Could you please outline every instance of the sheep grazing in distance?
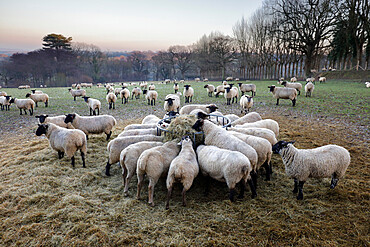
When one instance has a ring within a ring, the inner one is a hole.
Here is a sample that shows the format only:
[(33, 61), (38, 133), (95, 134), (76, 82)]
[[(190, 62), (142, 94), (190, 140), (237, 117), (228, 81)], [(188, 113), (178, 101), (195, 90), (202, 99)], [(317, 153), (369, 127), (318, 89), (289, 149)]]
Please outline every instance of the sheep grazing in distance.
[(298, 91), (298, 95), (300, 95), (300, 91), (302, 90), (302, 84), (300, 83), (290, 83), (286, 81), (284, 81), (280, 84), (283, 85), (285, 87), (289, 88), (293, 88), (297, 90)]
[(155, 90), (156, 88), (154, 84), (150, 84), (148, 88), (148, 90)]
[(183, 94), (185, 98), (185, 103), (188, 103), (192, 102), (192, 99), (194, 95), (194, 89), (190, 86), (192, 85), (184, 85), (184, 90)]
[(140, 95), (142, 94), (142, 90), (138, 87), (136, 87), (132, 90), (131, 94), (132, 92), (132, 100), (135, 95), (135, 99), (140, 99)]
[(322, 83), (326, 82), (326, 77), (319, 77), (319, 82)]
[(74, 128), (71, 124), (72, 123), (66, 123), (64, 122), (66, 117), (65, 115), (61, 115), (52, 117), (47, 116), (49, 115), (41, 114), (43, 115), (35, 116), (35, 117), (39, 119), (40, 124), (43, 124), (52, 123), (60, 127), (71, 129), (75, 129)]
[(112, 93), (108, 93), (106, 97), (106, 100), (109, 105), (109, 109), (112, 109), (112, 106), (114, 110), (115, 108), (115, 102), (117, 101), (117, 97), (114, 93), (110, 92)]
[(75, 90), (71, 89), (68, 89), (68, 90), (72, 96), (73, 98), (74, 96), (74, 101), (76, 101), (76, 97), (86, 96), (86, 91), (82, 89), (83, 90), (79, 89)]
[[(101, 102), (99, 100), (95, 99), (85, 96), (82, 97), (87, 104), (89, 108), (90, 112), (90, 116), (95, 115), (93, 116), (98, 115), (100, 114)], [(97, 113), (96, 115), (96, 111), (97, 109)]]
[(124, 104), (128, 103), (128, 100), (130, 96), (130, 92), (127, 88), (123, 88), (120, 92), (121, 101), (123, 101), (120, 103)]
[(254, 84), (248, 84), (238, 83), (240, 91), (241, 91), (242, 96), (245, 94), (243, 93), (252, 92), (252, 95), (250, 96), (255, 96), (256, 94), (256, 85)]
[(256, 112), (250, 112), (237, 120), (233, 121), (231, 125), (233, 126), (240, 125), (247, 123), (251, 123), (262, 120), (262, 117)]
[(312, 82), (308, 82), (305, 86), (305, 97), (311, 97), (312, 95), (313, 90), (314, 92), (314, 84)]
[(193, 144), (189, 136), (185, 136), (187, 137), (183, 137), (179, 145), (181, 145), (181, 150), (178, 156), (171, 162), (167, 177), (166, 184), (168, 190), (166, 206), (166, 209), (169, 209), (169, 201), (171, 197), (174, 182), (178, 181), (178, 182), (182, 183), (183, 187), (182, 194), (182, 200), (183, 206), (186, 206), (186, 193), (190, 188), (195, 178), (199, 172), (199, 167), (196, 154), (193, 148)]
[(30, 98), (35, 102), (36, 106), (37, 107), (38, 107), (37, 103), (40, 102), (41, 102), (45, 103), (45, 107), (48, 107), (48, 103), (49, 97), (48, 95), (43, 93), (41, 94), (33, 94), (27, 93), (26, 96), (26, 98)]
[(1, 91), (0, 94), (0, 96), (7, 96), (7, 93), (5, 91)]
[(225, 93), (225, 85), (220, 85), (216, 87), (215, 92), (215, 94), (216, 92), (215, 97), (218, 98), (219, 94), (224, 93)]
[(236, 125), (233, 127), (242, 128), (248, 128), (252, 127), (265, 128), (269, 129), (274, 132), (275, 136), (278, 137), (279, 133), (279, 125), (275, 120), (269, 119), (263, 119), (265, 120), (261, 120), (249, 123), (245, 123), (241, 125)]
[(368, 88), (370, 88), (370, 82), (365, 82), (365, 86)]
[(280, 141), (273, 146), (273, 152), (281, 155), (285, 168), (286, 174), (290, 177), (294, 179), (294, 188), (293, 193), (298, 193), (297, 197), (298, 201), (303, 199), (303, 186), (308, 178), (322, 178), (331, 177), (331, 184), (330, 188), (334, 189), (341, 177), (343, 177), (350, 163), (350, 153), (343, 147), (335, 145), (327, 145), (312, 149), (298, 149), (293, 146), (294, 142)]
[(222, 182), (226, 182), (229, 189), (229, 198), (231, 202), (235, 201), (234, 197), (235, 195), (235, 188), (237, 183), (241, 183), (241, 190), (238, 198), (243, 198), (246, 182), (249, 184), (252, 192), (252, 198), (255, 198), (257, 195), (254, 185), (251, 179), (252, 168), (249, 159), (243, 154), (237, 151), (233, 151), (226, 149), (222, 149), (215, 146), (210, 146), (200, 145), (197, 149), (197, 153), (199, 165), (202, 174), (207, 178), (206, 193), (207, 195), (209, 191), (209, 177), (217, 180)]
[(36, 136), (41, 136), (43, 133), (48, 139), (51, 147), (58, 152), (59, 159), (63, 158), (65, 153), (71, 160), (71, 164), (73, 168), (75, 165), (75, 160), (74, 155), (76, 151), (80, 150), (83, 164), (83, 167), (85, 167), (85, 157), (87, 150), (87, 142), (85, 134), (81, 130), (75, 129), (67, 129), (56, 125), (52, 123), (48, 123), (46, 124), (38, 124), (38, 128), (36, 132)]
[(117, 124), (116, 119), (112, 116), (108, 115), (92, 116), (81, 116), (76, 113), (72, 113), (74, 114), (70, 114), (66, 115), (65, 123), (71, 123), (74, 128), (82, 130), (86, 135), (87, 140), (89, 134), (98, 134), (105, 133), (107, 137), (106, 138), (107, 142), (108, 141), (112, 133), (112, 128)]
[(153, 90), (149, 90), (146, 95), (146, 99), (148, 100), (148, 105), (153, 105), (151, 106), (155, 105), (156, 99), (157, 101), (158, 94), (157, 92)]
[(0, 103), (1, 109), (3, 112), (4, 108), (6, 111), (10, 110), (10, 104), (11, 96), (0, 96)]
[(297, 82), (297, 78), (296, 77), (292, 77), (290, 80), (290, 82)]
[(207, 84), (203, 87), (207, 89), (208, 96), (211, 97), (212, 97), (212, 96), (215, 91), (215, 86), (210, 84)]
[(20, 115), (22, 115), (22, 109), (23, 109), (25, 114), (27, 115), (26, 109), (27, 111), (28, 109), (31, 116), (33, 115), (33, 111), (35, 107), (35, 102), (31, 99), (23, 99), (11, 98), (9, 102), (9, 104), (15, 103), (17, 107), (20, 111)]
[(168, 112), (174, 111), (175, 112), (179, 112), (180, 106), (180, 97), (176, 94), (170, 94), (165, 97), (164, 108), (165, 111)]
[(285, 88), (277, 87), (274, 85), (270, 86), (267, 87), (270, 88), (270, 92), (274, 95), (272, 96), (277, 99), (277, 101), (276, 105), (279, 105), (279, 99), (289, 99), (292, 101), (293, 107), (295, 106), (296, 102), (297, 94), (297, 90), (293, 88)]
[(39, 90), (31, 90), (32, 94), (43, 94), (43, 92)]
[(253, 96), (245, 95), (243, 95), (240, 99), (240, 105), (242, 109), (241, 112), (242, 114), (244, 110), (245, 115), (246, 114), (248, 113), (250, 108), (252, 108), (253, 104)]
[(239, 132), (244, 134), (251, 135), (263, 138), (267, 140), (273, 145), (277, 143), (277, 140), (275, 135), (273, 131), (269, 129), (265, 128), (252, 127), (244, 128), (237, 128), (233, 127), (228, 130)]
[(174, 84), (173, 88), (176, 95), (177, 91), (178, 93), (179, 87), (178, 83), (174, 83)]
[(203, 105), (199, 104), (192, 104), (184, 106), (179, 110), (180, 115), (184, 115), (189, 114), (194, 110), (196, 109), (200, 109), (204, 111), (204, 112), (211, 113), (215, 112), (218, 108), (215, 104), (205, 104)]
[(175, 141), (171, 141), (166, 143), (161, 146), (151, 148), (143, 152), (140, 156), (137, 162), (137, 175), (138, 179), (137, 192), (137, 199), (139, 199), (144, 177), (145, 174), (149, 180), (148, 193), (148, 201), (149, 205), (154, 206), (154, 200), (153, 202), (154, 192), (154, 187), (162, 174), (167, 172), (172, 161), (178, 154), (180, 150), (180, 146)]
[(313, 82), (311, 83), (315, 84), (315, 78), (313, 77), (311, 77), (309, 78), (306, 79), (307, 84), (309, 82)]
[(200, 82), (200, 78), (195, 78), (195, 80), (194, 78), (195, 82)]
[(139, 85), (141, 88), (143, 90), (147, 88), (147, 83), (145, 82), (141, 82)]

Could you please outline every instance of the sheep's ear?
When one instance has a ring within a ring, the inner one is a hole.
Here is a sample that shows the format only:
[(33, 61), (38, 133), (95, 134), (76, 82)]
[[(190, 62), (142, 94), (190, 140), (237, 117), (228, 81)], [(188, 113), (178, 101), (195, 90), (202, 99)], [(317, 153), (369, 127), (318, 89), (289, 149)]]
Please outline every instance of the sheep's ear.
[(40, 116), (35, 116), (35, 118), (40, 118)]
[(290, 144), (293, 144), (297, 141), (289, 141), (291, 142), (287, 142)]
[(42, 124), (38, 124), (39, 128), (41, 125)]

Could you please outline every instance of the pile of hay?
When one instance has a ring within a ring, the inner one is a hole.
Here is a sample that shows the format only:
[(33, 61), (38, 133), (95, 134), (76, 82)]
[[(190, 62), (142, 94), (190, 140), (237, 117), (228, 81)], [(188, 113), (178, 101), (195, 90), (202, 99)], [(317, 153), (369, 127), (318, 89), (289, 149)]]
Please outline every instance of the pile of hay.
[(176, 140), (180, 141), (183, 136), (188, 135), (193, 139), (195, 134), (195, 146), (202, 144), (204, 137), (203, 139), (203, 134), (196, 134), (194, 133), (198, 132), (191, 127), (195, 124), (196, 120), (197, 122), (197, 117), (194, 115), (180, 115), (171, 121), (170, 125), (167, 127), (168, 132), (163, 132), (164, 138), (164, 142), (171, 141), (176, 139)]

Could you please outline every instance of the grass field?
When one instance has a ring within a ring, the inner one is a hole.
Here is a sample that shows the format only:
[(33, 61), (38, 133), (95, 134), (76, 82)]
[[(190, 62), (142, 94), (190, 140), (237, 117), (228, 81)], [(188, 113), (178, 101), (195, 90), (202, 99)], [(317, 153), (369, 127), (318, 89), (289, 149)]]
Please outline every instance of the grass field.
[[(0, 246), (120, 246), (124, 245), (157, 246), (165, 245), (228, 246), (366, 246), (370, 246), (369, 201), (370, 189), (369, 154), (369, 119), (370, 91), (361, 83), (342, 81), (329, 81), (324, 84), (317, 84), (312, 98), (304, 98), (304, 91), (298, 98), (296, 107), (292, 107), (291, 101), (281, 100), (278, 106), (266, 87), (276, 82), (256, 81), (257, 93), (253, 109), (264, 118), (272, 118), (280, 123), (280, 140), (295, 140), (297, 148), (312, 148), (328, 144), (336, 144), (346, 147), (351, 153), (351, 163), (345, 176), (334, 190), (329, 189), (330, 179), (311, 179), (304, 186), (304, 201), (297, 201), (292, 193), (293, 183), (285, 174), (281, 158), (277, 155), (273, 155), (274, 172), (271, 181), (266, 182), (260, 177), (257, 199), (251, 199), (248, 190), (245, 199), (230, 204), (226, 183), (212, 182), (210, 195), (203, 197), (203, 180), (198, 176), (188, 194), (188, 207), (182, 207), (180, 187), (175, 188), (170, 210), (164, 209), (166, 194), (165, 179), (161, 179), (156, 186), (154, 199), (157, 206), (152, 208), (147, 205), (147, 190), (144, 186), (141, 200), (135, 200), (136, 178), (132, 180), (128, 197), (123, 196), (121, 169), (116, 165), (111, 167), (111, 177), (104, 176), (104, 170), (107, 159), (106, 142), (102, 135), (91, 136), (88, 141), (87, 168), (83, 170), (80, 155), (76, 156), (76, 168), (72, 168), (67, 157), (59, 160), (56, 152), (49, 148), (47, 138), (35, 136), (37, 122), (34, 116), (19, 116), (19, 110), (12, 106), (10, 112), (0, 111), (1, 134), (0, 155)], [(115, 110), (107, 110), (104, 88), (87, 89), (87, 95), (101, 100), (103, 107), (101, 114), (111, 114), (119, 121), (112, 138), (117, 136), (127, 124), (140, 122), (145, 115), (154, 114), (160, 117), (164, 115), (163, 104), (165, 95), (173, 91), (171, 85), (156, 85), (159, 96), (156, 106), (148, 106), (144, 98), (130, 101), (125, 105), (117, 102)], [(88, 107), (80, 97), (75, 103), (66, 88), (42, 88), (50, 97), (50, 105), (47, 109), (41, 103), (35, 111), (35, 115), (42, 114), (56, 115), (76, 112), (82, 115), (88, 115)], [(222, 112), (240, 115), (239, 103), (228, 107), (224, 98), (209, 98), (204, 87), (205, 83), (191, 83), (196, 93), (192, 103), (216, 103)], [(15, 89), (0, 89), (15, 97), (23, 98), (28, 91)], [(220, 82), (210, 82), (216, 86)]]

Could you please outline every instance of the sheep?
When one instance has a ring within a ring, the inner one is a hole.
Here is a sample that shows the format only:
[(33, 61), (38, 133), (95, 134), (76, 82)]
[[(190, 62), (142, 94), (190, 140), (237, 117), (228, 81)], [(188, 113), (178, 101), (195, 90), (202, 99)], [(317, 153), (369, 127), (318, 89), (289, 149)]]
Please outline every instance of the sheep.
[(312, 95), (313, 90), (314, 92), (314, 84), (310, 82), (308, 82), (305, 86), (305, 97), (311, 97)]
[(77, 84), (75, 83), (71, 85), (72, 88), (76, 88)]
[(154, 147), (161, 146), (164, 144), (162, 142), (150, 141), (140, 141), (142, 142), (135, 143), (128, 146), (124, 149), (121, 151), (119, 161), (120, 165), (122, 169), (122, 173), (124, 189), (124, 196), (128, 196), (129, 184), (131, 180), (131, 179), (136, 172), (137, 166), (137, 161), (141, 154), (146, 150)]
[(129, 136), (119, 137), (114, 139), (109, 142), (107, 146), (107, 150), (109, 154), (108, 160), (105, 169), (105, 174), (110, 177), (110, 169), (111, 165), (116, 163), (119, 162), (120, 158), (120, 154), (122, 150), (123, 150), (130, 145), (136, 143), (144, 141), (150, 141), (161, 142), (163, 141), (163, 137), (159, 136), (149, 135), (139, 135), (135, 136)]
[(144, 135), (157, 135), (157, 129), (155, 128), (152, 128), (148, 129), (139, 129), (125, 130), (118, 135), (117, 137), (129, 136)]
[(180, 80), (179, 83), (184, 83), (186, 81), (184, 80)]
[(319, 82), (322, 83), (326, 82), (326, 77), (319, 77)]
[(216, 92), (215, 97), (218, 97), (220, 93), (225, 93), (225, 86), (223, 85), (219, 85), (218, 87), (217, 85), (215, 92)]
[[(224, 118), (222, 113), (218, 111), (215, 111), (211, 113), (213, 115), (209, 116), (209, 121), (210, 121), (215, 124), (218, 125), (223, 126), (230, 123), (232, 121), (226, 122), (228, 121)], [(199, 115), (198, 113), (198, 118), (203, 118), (199, 116)]]
[(243, 95), (240, 99), (240, 103), (241, 109), (242, 107), (241, 113), (243, 113), (243, 109), (245, 114), (247, 114), (248, 113), (250, 108), (252, 108), (253, 104), (253, 96), (245, 95)]
[(265, 128), (269, 129), (273, 131), (276, 137), (278, 137), (279, 133), (279, 124), (275, 121), (271, 119), (263, 119), (265, 120), (261, 120), (250, 123), (245, 123), (241, 125), (234, 125), (234, 127), (241, 128), (248, 128), (252, 127)]
[(156, 124), (152, 123), (150, 124), (132, 124), (128, 125), (124, 128), (125, 132), (126, 130), (139, 129), (145, 129), (156, 128)]
[(233, 77), (228, 77), (224, 80), (229, 81), (233, 81)]
[(313, 77), (311, 77), (309, 78), (306, 79), (307, 84), (309, 82), (313, 82), (311, 83), (315, 84), (315, 78)]
[(134, 87), (136, 88), (133, 88), (131, 94), (132, 92), (132, 100), (135, 95), (135, 99), (140, 99), (140, 95), (142, 94), (142, 90), (138, 87)]
[(180, 106), (180, 97), (176, 94), (170, 94), (165, 97), (164, 108), (164, 110), (167, 112), (173, 111), (175, 112), (179, 112)]
[(39, 90), (31, 90), (32, 94), (43, 94), (43, 92)]
[(20, 111), (20, 115), (22, 115), (22, 109), (23, 109), (25, 114), (27, 115), (26, 109), (27, 111), (28, 109), (31, 116), (33, 115), (33, 111), (35, 107), (35, 102), (31, 99), (21, 99), (13, 98), (9, 100), (10, 105), (11, 103), (15, 103), (17, 107)]
[(140, 86), (143, 90), (147, 88), (147, 83), (146, 82), (142, 82), (139, 84)]
[(270, 86), (267, 87), (270, 88), (270, 92), (274, 95), (272, 96), (277, 99), (277, 101), (276, 105), (280, 104), (279, 103), (279, 99), (288, 99), (292, 100), (293, 107), (295, 106), (296, 102), (297, 94), (297, 90), (293, 88), (285, 88), (277, 87), (274, 85)]
[(300, 91), (302, 90), (302, 84), (300, 83), (290, 83), (286, 81), (285, 81), (280, 85), (284, 85), (282, 86), (289, 88), (293, 88), (297, 90), (298, 91), (298, 95), (300, 95)]
[(161, 119), (154, 115), (148, 115), (142, 120), (141, 124), (154, 124), (158, 123)]
[(156, 88), (154, 84), (150, 84), (148, 88), (148, 90), (155, 90)]
[(234, 114), (229, 114), (224, 116), (227, 117), (230, 121), (231, 122), (235, 121), (239, 119), (240, 119), (240, 117)]
[(81, 116), (76, 113), (72, 113), (74, 114), (70, 114), (66, 115), (65, 123), (71, 123), (74, 128), (82, 130), (86, 135), (87, 139), (89, 134), (98, 134), (105, 133), (107, 137), (106, 138), (107, 142), (108, 141), (112, 133), (112, 128), (117, 124), (116, 119), (112, 116), (108, 115), (92, 116)]
[(28, 85), (22, 85), (18, 86), (18, 89), (28, 89), (31, 87)]
[(215, 86), (210, 84), (207, 84), (203, 87), (207, 89), (208, 96), (211, 97), (212, 97), (212, 96), (215, 91)]
[(154, 200), (153, 202), (154, 192), (154, 188), (160, 176), (168, 171), (170, 164), (174, 158), (179, 154), (180, 148), (176, 141), (171, 141), (161, 145), (163, 146), (154, 147), (144, 151), (140, 156), (137, 162), (137, 175), (138, 179), (137, 190), (137, 199), (139, 199), (144, 177), (145, 174), (149, 180), (148, 193), (148, 201), (149, 205), (154, 206)]
[(112, 109), (112, 105), (114, 110), (115, 108), (115, 103), (117, 100), (117, 96), (113, 93), (108, 93), (106, 97), (106, 100), (109, 105), (109, 109)]
[(173, 88), (176, 95), (177, 91), (178, 93), (179, 87), (178, 83), (174, 83), (174, 84)]
[(45, 107), (48, 107), (48, 103), (49, 97), (48, 95), (44, 93), (40, 94), (33, 94), (27, 93), (26, 96), (26, 98), (30, 98), (35, 102), (36, 106), (37, 107), (38, 107), (37, 102), (43, 102), (45, 103)]
[[(228, 132), (243, 141), (252, 147), (257, 153), (258, 156), (257, 167), (253, 169), (256, 171), (261, 167), (264, 167), (266, 171), (266, 181), (270, 181), (270, 175), (272, 170), (271, 161), (272, 151), (272, 147), (271, 143), (267, 140), (263, 138), (234, 131), (230, 131)], [(253, 181), (255, 186), (257, 187), (257, 182)]]
[(296, 77), (292, 77), (290, 80), (290, 82), (297, 82), (297, 78)]
[(9, 95), (5, 96), (0, 96), (0, 101), (1, 109), (3, 112), (4, 108), (7, 112), (10, 108), (10, 104), (11, 96), (7, 96)]
[(294, 179), (294, 188), (293, 193), (298, 193), (297, 197), (298, 201), (303, 199), (303, 186), (308, 178), (320, 178), (331, 177), (331, 184), (330, 188), (334, 189), (341, 177), (343, 177), (350, 163), (350, 153), (343, 147), (335, 145), (327, 145), (312, 149), (299, 149), (293, 146), (294, 142), (280, 141), (273, 146), (273, 152), (281, 155), (285, 167), (285, 171), (288, 176)]
[(262, 117), (256, 112), (251, 112), (236, 120), (231, 123), (232, 126), (245, 124), (246, 123), (250, 123), (262, 120)]
[(76, 97), (86, 96), (86, 91), (82, 89), (83, 90), (79, 89), (79, 90), (68, 89), (68, 90), (72, 96), (73, 98), (74, 96), (74, 101), (76, 101)]
[(365, 86), (368, 88), (370, 88), (370, 82), (365, 82)]
[(217, 180), (222, 182), (226, 182), (229, 189), (229, 197), (230, 201), (234, 202), (235, 188), (236, 184), (240, 182), (242, 184), (240, 193), (238, 197), (241, 198), (244, 196), (245, 185), (247, 180), (252, 192), (252, 198), (255, 198), (257, 195), (254, 185), (251, 179), (252, 168), (249, 159), (243, 154), (237, 151), (233, 151), (226, 149), (222, 149), (215, 146), (210, 146), (200, 145), (197, 149), (197, 154), (199, 165), (201, 172), (207, 178), (206, 193), (208, 195), (209, 187), (209, 176)]
[(251, 135), (263, 138), (267, 140), (273, 145), (277, 143), (277, 140), (275, 135), (273, 131), (269, 129), (265, 128), (252, 127), (244, 128), (237, 128), (233, 127), (228, 130), (239, 132), (244, 134)]
[(146, 95), (146, 99), (148, 100), (148, 105), (153, 105), (151, 106), (155, 105), (156, 99), (157, 101), (158, 94), (157, 92), (153, 90), (149, 90)]
[(195, 178), (199, 172), (199, 167), (197, 159), (196, 154), (193, 148), (193, 143), (189, 137), (190, 136), (185, 136), (178, 145), (181, 145), (181, 150), (178, 156), (171, 162), (166, 181), (166, 185), (168, 192), (167, 196), (166, 209), (169, 209), (169, 201), (172, 193), (173, 187), (174, 182), (178, 181), (182, 183), (183, 187), (182, 194), (182, 200), (183, 206), (186, 206), (186, 193), (190, 188)]
[(200, 78), (195, 78), (195, 80), (194, 78), (195, 82), (200, 82)]
[(7, 96), (7, 93), (5, 91), (1, 91), (0, 94), (0, 96)]
[(185, 98), (185, 103), (193, 102), (192, 101), (192, 99), (194, 95), (194, 89), (190, 86), (192, 85), (184, 85), (184, 90), (183, 94)]
[(52, 117), (47, 116), (49, 115), (41, 114), (43, 115), (35, 116), (35, 117), (39, 119), (40, 124), (43, 124), (52, 123), (59, 126), (60, 127), (71, 129), (75, 129), (74, 128), (71, 123), (67, 123), (67, 124), (64, 122), (66, 117), (65, 115), (56, 116)]
[(215, 111), (219, 108), (214, 104), (206, 104), (202, 105), (198, 104), (191, 104), (189, 105), (184, 106), (179, 110), (180, 115), (184, 115), (189, 114), (195, 109), (200, 109), (204, 111), (204, 112), (211, 113)]
[(57, 151), (59, 159), (63, 158), (65, 153), (71, 160), (71, 164), (73, 168), (75, 165), (75, 160), (74, 155), (76, 151), (80, 150), (84, 169), (85, 167), (85, 157), (87, 150), (87, 141), (86, 136), (81, 130), (75, 129), (67, 129), (56, 125), (52, 123), (45, 124), (38, 124), (38, 128), (36, 132), (37, 137), (43, 134), (48, 138), (51, 148)]
[(85, 96), (82, 97), (87, 104), (89, 108), (90, 112), (90, 116), (94, 115), (94, 116), (96, 115), (96, 111), (94, 110), (97, 110), (97, 115), (101, 114), (100, 113), (101, 103), (99, 100), (95, 99)]
[(228, 92), (228, 89), (231, 93), (232, 103), (234, 103), (234, 99), (236, 104), (237, 102), (237, 100), (239, 96), (239, 92), (237, 88), (233, 87), (233, 84), (229, 84), (230, 88), (228, 88), (230, 89), (226, 88), (226, 92), (227, 92), (225, 95), (225, 98), (227, 98), (226, 96), (229, 95)]
[[(124, 104), (128, 103), (128, 100), (130, 96), (130, 91), (126, 88), (125, 88), (121, 90), (120, 93), (121, 100), (122, 102), (120, 103)], [(123, 101), (124, 98), (124, 103)]]
[(252, 92), (252, 95), (250, 96), (255, 96), (256, 94), (256, 85), (254, 84), (246, 84), (238, 83), (240, 91), (243, 97), (244, 93), (248, 92)]

